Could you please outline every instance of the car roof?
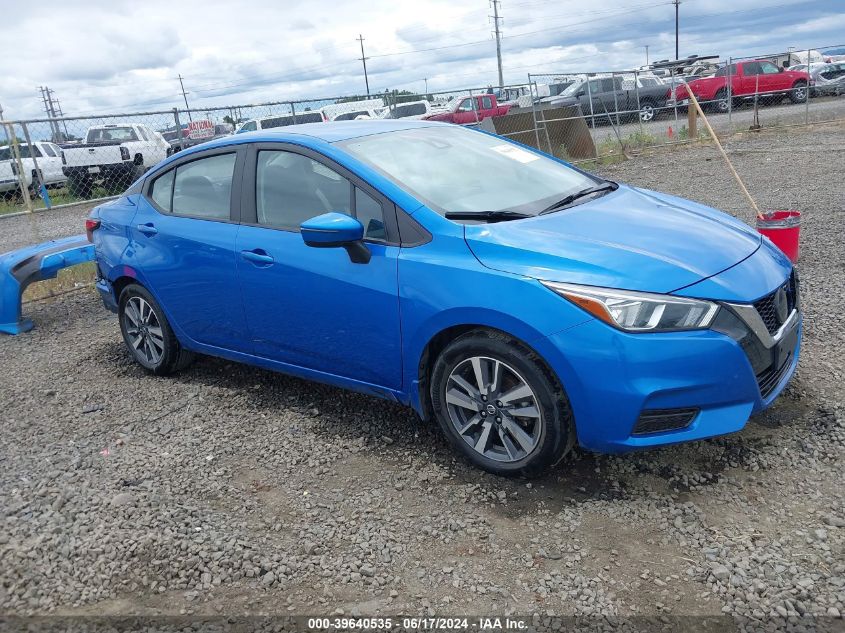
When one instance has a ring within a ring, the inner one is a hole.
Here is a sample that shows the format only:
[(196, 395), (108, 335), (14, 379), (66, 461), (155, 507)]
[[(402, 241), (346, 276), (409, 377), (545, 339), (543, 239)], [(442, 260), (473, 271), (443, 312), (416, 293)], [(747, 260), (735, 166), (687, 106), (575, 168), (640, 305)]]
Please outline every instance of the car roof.
[[(253, 132), (243, 133), (224, 139), (229, 142), (294, 141), (301, 140), (304, 136), (330, 143), (377, 134), (408, 129), (447, 125), (449, 124), (430, 121), (418, 121), (398, 119), (384, 120), (374, 120), (341, 121), (297, 124), (280, 128), (272, 128)], [(229, 143), (221, 142), (221, 145)]]

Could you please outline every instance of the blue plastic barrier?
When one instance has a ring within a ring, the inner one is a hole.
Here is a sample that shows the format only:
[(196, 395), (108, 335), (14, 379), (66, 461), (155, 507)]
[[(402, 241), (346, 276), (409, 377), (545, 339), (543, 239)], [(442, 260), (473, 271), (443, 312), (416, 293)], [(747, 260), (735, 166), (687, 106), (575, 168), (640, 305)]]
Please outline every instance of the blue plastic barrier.
[(28, 285), (34, 282), (55, 278), (60, 269), (94, 260), (94, 247), (83, 234), (46, 242), (0, 255), (0, 332), (14, 335), (31, 330), (33, 326), (31, 320), (21, 320), (21, 297)]

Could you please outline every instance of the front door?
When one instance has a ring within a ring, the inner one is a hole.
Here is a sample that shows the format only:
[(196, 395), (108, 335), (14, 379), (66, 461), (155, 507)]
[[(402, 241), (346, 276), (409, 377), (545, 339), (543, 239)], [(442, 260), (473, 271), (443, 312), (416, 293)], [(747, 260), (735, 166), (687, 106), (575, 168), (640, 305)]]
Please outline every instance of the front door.
[(247, 351), (243, 310), (236, 276), (235, 239), (238, 230), (237, 217), (232, 212), (232, 203), (240, 204), (240, 188), (236, 186), (239, 163), (238, 152), (233, 148), (193, 155), (146, 183), (143, 196), (138, 197), (137, 210), (130, 227), (132, 257), (153, 294), (162, 305), (168, 318), (192, 339), (200, 343), (226, 349)]
[[(244, 180), (243, 224), (236, 239), (237, 264), (247, 322), (255, 354), (281, 362), (387, 388), (401, 388), (401, 361), (397, 266), (398, 248), (383, 215), (393, 208), (373, 190), (340, 167), (313, 153), (287, 146), (269, 145), (251, 148)], [(332, 211), (355, 215), (365, 227), (365, 242), (373, 257), (367, 264), (353, 263), (344, 248), (315, 248), (304, 245), (298, 226), (307, 219)]]

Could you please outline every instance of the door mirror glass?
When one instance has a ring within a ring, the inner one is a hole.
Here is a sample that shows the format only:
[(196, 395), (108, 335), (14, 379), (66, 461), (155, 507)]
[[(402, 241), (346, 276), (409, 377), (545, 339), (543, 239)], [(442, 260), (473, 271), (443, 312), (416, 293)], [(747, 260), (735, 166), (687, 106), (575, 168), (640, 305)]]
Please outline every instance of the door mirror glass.
[(323, 248), (342, 247), (346, 249), (353, 263), (367, 263), (370, 258), (370, 251), (363, 242), (364, 228), (359, 220), (343, 213), (331, 212), (307, 220), (300, 225), (300, 233), (305, 244), (312, 247)]

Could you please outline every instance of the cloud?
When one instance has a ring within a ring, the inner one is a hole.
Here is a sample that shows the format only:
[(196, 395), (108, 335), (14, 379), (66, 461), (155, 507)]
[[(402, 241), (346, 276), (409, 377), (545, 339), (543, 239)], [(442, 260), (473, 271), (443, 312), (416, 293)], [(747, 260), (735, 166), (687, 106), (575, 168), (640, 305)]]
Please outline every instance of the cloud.
[[(167, 110), (184, 104), (177, 76), (182, 75), (190, 104), (196, 108), (359, 93), (364, 85), (358, 34), (363, 34), (372, 91), (396, 88), (423, 90), (427, 78), (429, 91), (483, 85), (497, 82), (495, 50), (487, 2), (459, 3), (449, 0), (343, 2), (320, 0), (303, 3), (256, 0), (240, 6), (206, 0), (79, 1), (42, 0), (7, 16), (7, 36), (0, 40), (0, 101), (9, 117), (24, 118), (43, 116), (38, 86), (48, 85), (61, 100), (65, 114)], [(578, 72), (633, 68), (645, 62), (644, 45), (649, 44), (651, 60), (674, 57), (674, 7), (658, 0), (606, 0), (592, 8), (577, 0), (503, 2), (503, 58), (506, 83), (526, 82), (528, 72)], [(845, 22), (838, 0), (699, 0), (681, 3), (681, 54), (749, 55), (837, 43)]]

